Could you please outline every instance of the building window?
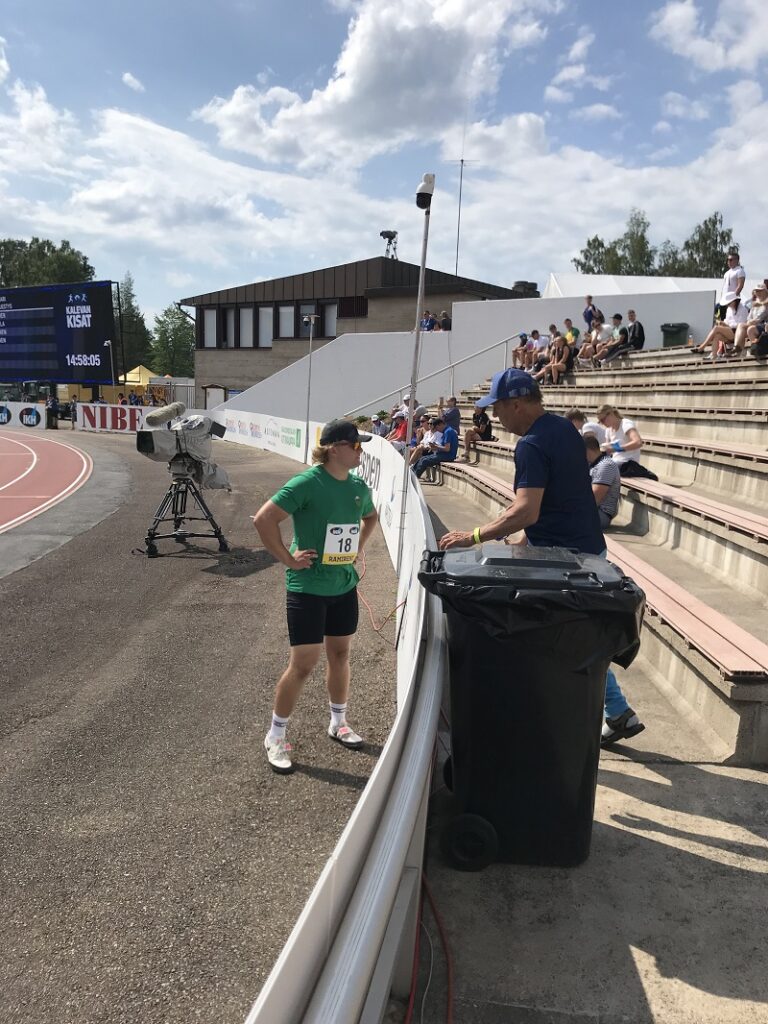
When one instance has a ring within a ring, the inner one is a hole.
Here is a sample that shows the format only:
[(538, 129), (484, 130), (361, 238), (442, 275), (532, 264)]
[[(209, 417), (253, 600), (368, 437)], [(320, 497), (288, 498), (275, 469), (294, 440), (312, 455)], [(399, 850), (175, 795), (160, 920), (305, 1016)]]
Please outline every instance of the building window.
[(279, 306), (279, 329), (278, 333), (280, 338), (295, 338), (294, 305), (288, 306)]
[(222, 348), (223, 347), (233, 348), (235, 341), (235, 310), (232, 306), (225, 309), (225, 328)]
[(338, 305), (338, 317), (344, 319), (364, 318), (368, 316), (368, 301), (366, 296), (356, 296), (354, 297), (346, 297), (339, 300)]
[[(302, 303), (299, 307), (299, 335), (303, 338), (309, 338), (310, 334), (310, 322), (304, 323), (304, 316), (316, 314), (317, 311), (315, 303)], [(313, 336), (318, 336), (320, 327), (319, 321), (315, 321), (315, 326), (313, 332)]]
[(258, 348), (273, 348), (274, 323), (274, 312), (272, 306), (260, 306), (258, 310)]
[(335, 337), (337, 333), (336, 320), (337, 322), (337, 303), (327, 303), (322, 307), (323, 321), (321, 328), (323, 337)]
[(239, 310), (239, 320), (240, 332), (239, 343), (241, 348), (254, 348), (254, 332), (253, 328), (254, 324), (253, 313), (253, 307), (241, 307)]
[(208, 348), (216, 348), (217, 344), (217, 309), (205, 309), (203, 323), (203, 347)]

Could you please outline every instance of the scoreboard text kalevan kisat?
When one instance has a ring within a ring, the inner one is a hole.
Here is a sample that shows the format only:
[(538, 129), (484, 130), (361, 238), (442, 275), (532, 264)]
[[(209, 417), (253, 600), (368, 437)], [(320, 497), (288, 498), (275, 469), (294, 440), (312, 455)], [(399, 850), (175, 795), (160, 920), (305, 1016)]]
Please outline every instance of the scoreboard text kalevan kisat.
[(0, 290), (0, 382), (5, 383), (38, 380), (66, 383), (108, 383), (111, 379), (110, 359), (104, 341), (116, 342), (111, 282), (86, 282), (71, 284)]

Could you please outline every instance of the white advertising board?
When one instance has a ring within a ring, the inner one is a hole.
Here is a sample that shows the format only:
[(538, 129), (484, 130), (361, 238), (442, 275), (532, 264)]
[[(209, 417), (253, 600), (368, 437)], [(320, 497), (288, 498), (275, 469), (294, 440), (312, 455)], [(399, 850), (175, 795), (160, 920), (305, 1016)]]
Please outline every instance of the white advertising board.
[[(257, 413), (226, 409), (222, 407), (215, 418), (226, 427), (225, 440), (248, 445), (280, 454), (299, 462), (304, 462), (305, 434), (305, 422)], [(314, 442), (316, 433), (318, 435), (322, 425), (310, 423), (310, 452)]]
[(0, 402), (0, 427), (38, 429), (45, 429), (45, 409), (42, 404), (17, 402)]
[[(147, 414), (157, 410), (153, 407), (114, 405), (96, 403), (79, 403), (77, 409), (77, 429), (88, 432), (114, 432), (127, 434), (134, 433), (144, 426), (144, 420)], [(207, 415), (206, 411), (188, 408), (185, 413), (185, 417), (198, 414)]]

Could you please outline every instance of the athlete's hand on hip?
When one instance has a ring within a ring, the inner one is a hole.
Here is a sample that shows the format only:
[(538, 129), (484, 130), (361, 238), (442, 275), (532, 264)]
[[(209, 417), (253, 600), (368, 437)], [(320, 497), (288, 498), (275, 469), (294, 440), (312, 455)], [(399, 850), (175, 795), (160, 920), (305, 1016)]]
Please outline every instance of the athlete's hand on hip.
[(296, 570), (301, 570), (311, 568), (317, 557), (317, 551), (313, 549), (305, 549), (303, 550), (296, 550), (293, 554), (293, 562), (289, 567)]
[(455, 547), (470, 547), (474, 545), (474, 538), (472, 532), (452, 531), (443, 536), (439, 541), (439, 549), (444, 550)]

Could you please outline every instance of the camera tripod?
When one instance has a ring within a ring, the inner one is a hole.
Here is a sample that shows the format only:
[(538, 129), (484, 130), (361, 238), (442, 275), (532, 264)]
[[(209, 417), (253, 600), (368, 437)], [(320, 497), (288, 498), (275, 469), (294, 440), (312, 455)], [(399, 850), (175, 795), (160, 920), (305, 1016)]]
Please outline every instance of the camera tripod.
[[(172, 481), (156, 512), (145, 539), (147, 556), (151, 558), (158, 557), (159, 553), (155, 542), (160, 539), (172, 539), (179, 543), (186, 543), (189, 538), (214, 536), (218, 540), (220, 552), (229, 552), (229, 546), (220, 528), (207, 505), (193, 476), (186, 465), (179, 467), (174, 465), (175, 460), (171, 464)], [(184, 522), (208, 522), (211, 529), (203, 534), (182, 529)], [(187, 515), (187, 501), (190, 495), (193, 503), (192, 510), (196, 507), (203, 515)], [(173, 533), (157, 533), (160, 524), (173, 522)]]

